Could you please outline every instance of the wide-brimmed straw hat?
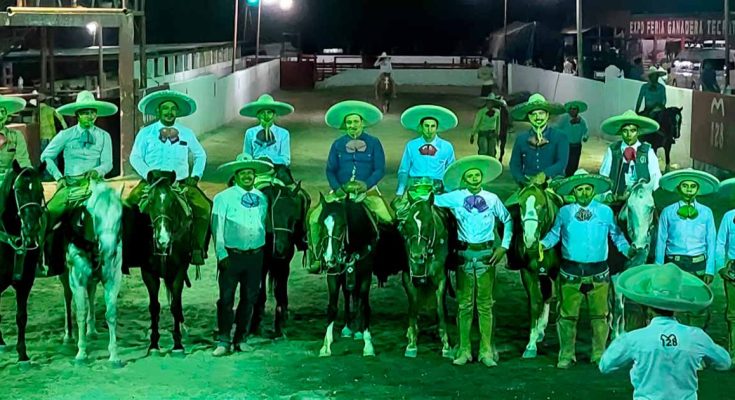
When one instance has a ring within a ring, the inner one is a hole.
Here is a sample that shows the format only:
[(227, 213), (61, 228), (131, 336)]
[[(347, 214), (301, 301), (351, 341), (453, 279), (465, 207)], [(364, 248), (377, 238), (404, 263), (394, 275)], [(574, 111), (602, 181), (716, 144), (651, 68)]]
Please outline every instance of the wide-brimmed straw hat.
[(647, 78), (651, 76), (651, 75), (655, 75), (658, 77), (662, 77), (668, 75), (667, 71), (660, 67), (658, 68), (654, 66), (651, 66), (643, 75)]
[(674, 193), (678, 193), (678, 186), (685, 181), (695, 181), (699, 186), (698, 196), (704, 196), (715, 193), (719, 190), (720, 184), (719, 180), (714, 176), (706, 172), (689, 168), (666, 173), (660, 180), (659, 184), (662, 189)]
[(484, 185), (494, 180), (501, 175), (503, 167), (501, 163), (496, 159), (492, 157), (483, 155), (468, 156), (456, 161), (449, 166), (444, 175), (443, 180), (444, 186), (446, 191), (452, 191), (458, 189), (462, 186), (462, 178), (467, 171), (473, 169), (481, 170), (483, 179), (482, 184)]
[(511, 114), (514, 120), (523, 121), (528, 118), (528, 114), (534, 111), (541, 110), (547, 111), (551, 116), (563, 114), (565, 112), (564, 108), (561, 104), (548, 102), (545, 97), (537, 93), (532, 95), (531, 95), (528, 101), (517, 106), (512, 109)]
[(443, 132), (455, 128), (458, 124), (458, 119), (455, 113), (444, 107), (433, 105), (417, 105), (406, 110), (401, 116), (401, 123), (404, 128), (415, 131), (419, 131), (419, 126), (422, 120), (429, 118), (435, 119), (438, 123), (437, 132)]
[(168, 102), (172, 102), (177, 105), (178, 110), (177, 117), (185, 117), (194, 114), (197, 109), (196, 101), (189, 96), (181, 92), (172, 90), (161, 90), (149, 94), (142, 98), (139, 103), (138, 106), (139, 111), (146, 115), (157, 115), (158, 108), (163, 103)]
[(579, 113), (582, 113), (588, 110), (588, 104), (582, 101), (578, 101), (574, 100), (576, 101), (571, 101), (564, 104), (564, 109), (568, 112), (569, 112), (571, 108), (577, 108)]
[(259, 112), (263, 110), (272, 110), (277, 116), (284, 116), (294, 112), (294, 107), (288, 103), (276, 101), (274, 99), (270, 94), (263, 94), (257, 99), (259, 100), (246, 104), (240, 111), (240, 115), (247, 117), (256, 118)]
[(26, 106), (26, 100), (20, 97), (4, 96), (0, 95), (0, 108), (5, 108), (8, 115), (15, 114), (23, 110)]
[(338, 129), (342, 129), (344, 124), (345, 118), (350, 115), (358, 115), (362, 117), (366, 128), (374, 125), (381, 121), (383, 117), (383, 113), (378, 108), (371, 104), (362, 101), (352, 100), (347, 100), (336, 104), (329, 108), (325, 115), (325, 121), (328, 126)]
[(104, 117), (111, 116), (117, 113), (118, 108), (115, 104), (108, 102), (96, 100), (92, 92), (88, 91), (82, 91), (77, 94), (76, 102), (59, 107), (57, 111), (60, 115), (74, 117), (79, 110), (94, 109), (99, 117)]
[(223, 164), (217, 170), (226, 172), (227, 176), (232, 176), (242, 169), (253, 169), (256, 175), (266, 174), (273, 171), (273, 165), (269, 162), (261, 160), (253, 159), (252, 156), (246, 153), (239, 154), (236, 160)]
[(496, 106), (507, 106), (506, 102), (504, 98), (496, 94), (491, 92), (491, 93), (484, 97), (479, 97), (482, 101), (491, 103)]
[(619, 135), (623, 126), (629, 125), (633, 125), (637, 126), (639, 135), (643, 135), (657, 132), (660, 128), (658, 122), (650, 118), (639, 115), (632, 110), (628, 110), (622, 114), (608, 118), (601, 125), (601, 130), (608, 135)]
[(595, 193), (599, 194), (608, 191), (612, 187), (612, 183), (610, 179), (604, 176), (597, 174), (589, 174), (585, 169), (580, 169), (575, 172), (575, 174), (561, 181), (556, 189), (556, 193), (562, 196), (570, 195), (576, 187), (587, 184), (593, 186)]

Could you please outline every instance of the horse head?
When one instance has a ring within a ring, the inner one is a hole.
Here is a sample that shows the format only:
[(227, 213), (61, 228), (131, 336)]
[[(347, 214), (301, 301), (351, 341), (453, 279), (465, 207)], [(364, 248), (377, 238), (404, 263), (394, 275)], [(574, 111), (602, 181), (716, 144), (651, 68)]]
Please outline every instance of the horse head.
[(8, 171), (0, 189), (0, 193), (5, 197), (2, 219), (8, 234), (19, 235), (19, 242), (15, 244), (18, 250), (34, 250), (38, 248), (42, 231), (42, 218), (44, 214), (44, 200), (43, 187), (41, 181), (41, 175), (45, 168), (46, 164), (42, 163), (38, 170), (31, 167), (22, 168), (15, 159), (12, 165), (12, 170)]
[(294, 236), (298, 224), (303, 213), (302, 202), (299, 196), (299, 188), (292, 190), (282, 186), (270, 185), (263, 188), (262, 191), (268, 199), (268, 211), (266, 225), (266, 232), (272, 240), (272, 256), (283, 260), (293, 254)]
[(319, 217), (319, 222), (322, 226), (326, 235), (322, 240), (318, 247), (318, 251), (328, 269), (333, 269), (341, 265), (345, 265), (347, 261), (347, 229), (346, 212), (343, 205), (339, 202), (327, 202), (320, 194), (320, 202), (322, 206), (322, 211)]
[(520, 191), (519, 198), (521, 225), (523, 236), (523, 242), (526, 248), (529, 249), (538, 243), (542, 235), (547, 232), (553, 222), (552, 205), (543, 188), (536, 185), (529, 185)]
[(147, 196), (147, 204), (145, 209), (151, 220), (153, 235), (154, 254), (165, 256), (171, 255), (172, 246), (177, 237), (183, 234), (185, 230), (184, 224), (192, 218), (188, 218), (183, 207), (174, 190), (173, 185), (176, 181), (174, 172), (161, 172), (158, 179), (149, 186)]
[(640, 263), (635, 263), (630, 265), (638, 265), (644, 262), (650, 248), (652, 235), (654, 228), (655, 212), (656, 210), (654, 200), (652, 187), (648, 184), (644, 182), (637, 182), (630, 190), (630, 194), (624, 207), (619, 214), (618, 220), (625, 228), (632, 245), (636, 250), (636, 260), (639, 257), (644, 257)]
[(435, 250), (434, 248), (437, 241), (443, 239), (439, 237), (438, 228), (435, 223), (433, 205), (434, 196), (432, 193), (428, 199), (413, 199), (409, 192), (409, 206), (406, 219), (401, 225), (401, 232), (404, 238), (406, 251), (408, 255), (409, 266), (410, 272), (412, 277), (425, 277), (428, 273), (429, 264), (434, 255)]
[(683, 107), (669, 107), (660, 112), (657, 119), (660, 124), (660, 130), (666, 138), (676, 139), (680, 138), (683, 119), (682, 115)]
[(116, 190), (104, 182), (98, 182), (93, 184), (91, 194), (86, 203), (86, 210), (92, 218), (94, 229), (94, 234), (97, 244), (99, 252), (103, 259), (107, 259), (116, 255), (120, 247), (121, 233), (121, 223), (123, 210), (122, 195), (122, 187), (118, 190)]

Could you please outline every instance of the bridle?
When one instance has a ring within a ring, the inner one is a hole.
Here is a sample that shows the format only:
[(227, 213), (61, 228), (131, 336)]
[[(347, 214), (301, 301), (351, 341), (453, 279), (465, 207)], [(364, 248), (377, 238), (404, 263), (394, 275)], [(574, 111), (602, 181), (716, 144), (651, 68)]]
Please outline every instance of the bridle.
[[(420, 229), (414, 234), (407, 237), (406, 244), (409, 262), (409, 273), (411, 278), (418, 278), (420, 279), (429, 277), (429, 270), (430, 260), (433, 259), (435, 252), (434, 247), (437, 237), (437, 231), (432, 209), (430, 209), (432, 216), (432, 220), (430, 224), (431, 234), (429, 235), (425, 235), (421, 234)], [(411, 265), (419, 265), (423, 266), (423, 274), (415, 274)], [(417, 245), (421, 248), (421, 252), (417, 253), (413, 252), (411, 244), (415, 239)], [(421, 246), (422, 241), (425, 245)]]
[(282, 189), (278, 189), (275, 197), (269, 204), (269, 211), (268, 216), (270, 220), (271, 232), (272, 239), (271, 254), (275, 256), (276, 252), (276, 232), (283, 232), (289, 235), (293, 235), (295, 231), (293, 227), (284, 227), (276, 226), (275, 221), (275, 206), (281, 197), (282, 193)]
[(0, 241), (7, 244), (14, 250), (16, 254), (22, 254), (28, 251), (39, 249), (38, 239), (33, 247), (26, 247), (25, 244), (24, 228), (26, 224), (20, 213), (25, 209), (31, 207), (38, 207), (42, 213), (45, 203), (43, 196), (41, 196), (41, 202), (28, 202), (21, 205), (16, 186), (23, 174), (32, 169), (29, 168), (25, 168), (18, 173), (13, 182), (12, 189), (17, 210), (16, 213), (21, 226), (19, 236), (9, 234), (5, 228), (4, 223), (2, 223), (2, 231), (0, 231)]

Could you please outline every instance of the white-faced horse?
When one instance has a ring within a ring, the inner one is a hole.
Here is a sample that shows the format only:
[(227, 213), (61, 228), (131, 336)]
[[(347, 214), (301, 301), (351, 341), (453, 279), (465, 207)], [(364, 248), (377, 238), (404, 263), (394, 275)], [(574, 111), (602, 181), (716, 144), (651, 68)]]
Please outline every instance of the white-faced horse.
[(65, 232), (66, 244), (65, 248), (66, 272), (61, 279), (65, 289), (66, 321), (64, 343), (72, 340), (72, 318), (71, 301), (73, 295), (78, 331), (78, 352), (75, 358), (75, 362), (85, 362), (87, 358), (87, 335), (96, 335), (95, 320), (95, 295), (97, 283), (101, 282), (104, 288), (106, 311), (105, 315), (109, 332), (109, 361), (116, 367), (123, 366), (117, 351), (116, 338), (117, 316), (117, 300), (122, 280), (122, 250), (121, 231), (122, 209), (121, 193), (102, 182), (90, 184), (91, 193), (88, 199), (79, 207), (72, 211)]

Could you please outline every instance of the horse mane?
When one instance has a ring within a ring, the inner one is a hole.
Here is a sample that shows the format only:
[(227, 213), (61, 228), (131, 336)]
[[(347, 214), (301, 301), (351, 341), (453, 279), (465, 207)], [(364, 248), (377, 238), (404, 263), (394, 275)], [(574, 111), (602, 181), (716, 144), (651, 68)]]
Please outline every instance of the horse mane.
[(88, 209), (93, 210), (99, 202), (104, 202), (104, 204), (120, 204), (120, 210), (122, 210), (122, 202), (118, 191), (106, 184), (102, 183), (96, 183), (92, 188), (91, 194), (88, 200)]
[(8, 205), (8, 201), (15, 201), (15, 199), (10, 195), (13, 190), (13, 185), (18, 174), (13, 168), (9, 168), (0, 186), (0, 216), (4, 217), (5, 211)]

